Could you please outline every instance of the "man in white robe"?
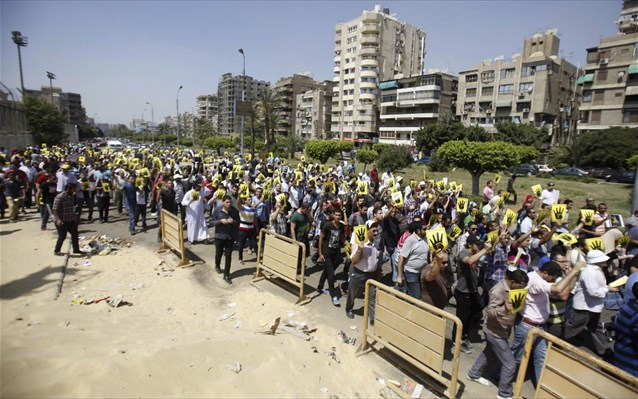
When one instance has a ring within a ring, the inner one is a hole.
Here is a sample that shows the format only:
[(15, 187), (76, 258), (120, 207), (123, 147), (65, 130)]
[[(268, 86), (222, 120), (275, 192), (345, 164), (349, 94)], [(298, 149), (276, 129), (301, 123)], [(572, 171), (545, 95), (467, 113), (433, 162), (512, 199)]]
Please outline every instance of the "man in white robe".
[(186, 211), (187, 239), (190, 244), (192, 244), (198, 241), (203, 241), (209, 239), (208, 229), (205, 218), (205, 210), (207, 204), (205, 198), (210, 195), (210, 191), (207, 187), (202, 187), (200, 183), (195, 182), (192, 189), (185, 193), (181, 205), (185, 207)]

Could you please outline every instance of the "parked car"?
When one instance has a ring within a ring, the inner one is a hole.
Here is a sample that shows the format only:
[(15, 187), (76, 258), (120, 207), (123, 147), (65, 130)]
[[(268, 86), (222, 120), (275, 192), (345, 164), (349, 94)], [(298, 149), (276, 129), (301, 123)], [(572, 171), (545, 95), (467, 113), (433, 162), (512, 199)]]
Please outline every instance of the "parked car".
[(513, 167), (509, 169), (510, 172), (519, 175), (526, 175), (528, 176), (535, 175), (538, 171), (534, 165), (530, 164), (521, 164), (516, 167)]
[(416, 160), (415, 163), (419, 164), (423, 164), (425, 165), (430, 163), (431, 157), (429, 156), (425, 156), (420, 159)]
[(581, 177), (588, 176), (588, 172), (578, 168), (574, 167), (567, 167), (565, 168), (559, 169), (552, 172), (553, 175), (559, 175), (572, 176)]
[(623, 172), (616, 172), (609, 175), (604, 179), (609, 182), (613, 182), (629, 184), (633, 184), (635, 180), (635, 172), (633, 171), (627, 171)]
[(606, 179), (608, 175), (614, 174), (619, 172), (609, 168), (593, 168), (588, 170), (589, 176), (596, 178), (602, 179)]
[(553, 170), (553, 168), (550, 168), (548, 165), (544, 164), (536, 164), (535, 166), (539, 173), (551, 173)]

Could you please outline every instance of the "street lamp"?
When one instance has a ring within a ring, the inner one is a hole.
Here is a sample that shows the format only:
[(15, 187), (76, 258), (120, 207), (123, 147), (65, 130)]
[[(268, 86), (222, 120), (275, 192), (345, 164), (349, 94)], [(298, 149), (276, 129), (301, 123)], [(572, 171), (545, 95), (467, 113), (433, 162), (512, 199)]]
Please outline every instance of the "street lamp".
[(56, 75), (48, 71), (46, 72), (47, 76), (50, 81), (50, 95), (51, 103), (53, 106), (53, 95), (52, 80), (56, 79)]
[(147, 109), (148, 108), (144, 108), (142, 114), (141, 128), (142, 138), (142, 144), (144, 141), (144, 129), (145, 127), (144, 114)]
[[(242, 104), (245, 100), (246, 81), (245, 66), (245, 54), (243, 48), (241, 48), (237, 51), (242, 55), (243, 60), (242, 79)], [(243, 112), (241, 118), (240, 147), (240, 154), (243, 159), (244, 156), (244, 117)]]
[(152, 103), (148, 102), (146, 102), (146, 104), (151, 106), (152, 117), (151, 126), (151, 132), (152, 144), (154, 144), (154, 129), (155, 131), (154, 124), (154, 108)]
[(176, 97), (176, 101), (177, 121), (177, 128), (176, 132), (177, 140), (177, 146), (179, 146), (180, 134), (179, 127), (180, 129), (179, 122), (179, 93), (180, 91), (183, 87), (181, 84), (177, 91)]
[(28, 38), (23, 36), (20, 31), (12, 31), (12, 36), (13, 42), (17, 45), (18, 49), (19, 61), (20, 76), (21, 84), (21, 93), (24, 98), (24, 89), (23, 72), (21, 54), (21, 47), (27, 47), (28, 43)]

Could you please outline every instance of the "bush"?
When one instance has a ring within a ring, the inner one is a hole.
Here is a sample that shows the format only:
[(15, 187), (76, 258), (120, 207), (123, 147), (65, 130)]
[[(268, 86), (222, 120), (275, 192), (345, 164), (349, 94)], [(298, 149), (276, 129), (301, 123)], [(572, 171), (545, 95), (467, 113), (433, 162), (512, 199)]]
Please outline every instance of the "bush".
[(379, 155), (376, 151), (372, 150), (359, 150), (356, 154), (356, 159), (359, 163), (363, 163), (364, 165), (364, 169), (365, 171), (367, 165), (370, 164), (374, 163), (377, 159)]
[(428, 168), (429, 170), (435, 172), (448, 172), (449, 170), (449, 165), (437, 156), (436, 151), (434, 151), (431, 156), (430, 163), (429, 161)]
[(305, 152), (307, 156), (318, 161), (322, 164), (325, 164), (328, 160), (339, 152), (337, 143), (339, 143), (338, 141), (330, 140), (313, 140), (306, 143)]
[(373, 150), (380, 154), (381, 153), (386, 149), (391, 147), (393, 145), (381, 143), (377, 143), (372, 146), (372, 148)]
[(377, 165), (379, 169), (384, 170), (389, 169), (394, 172), (411, 164), (413, 161), (411, 149), (407, 146), (390, 145), (379, 154), (379, 159)]
[(226, 137), (210, 137), (205, 140), (204, 144), (207, 148), (215, 150), (217, 153), (221, 148), (228, 149), (234, 147), (233, 143), (231, 139)]
[(174, 143), (176, 140), (176, 136), (172, 134), (162, 134), (157, 137), (155, 141), (158, 142), (170, 144)]

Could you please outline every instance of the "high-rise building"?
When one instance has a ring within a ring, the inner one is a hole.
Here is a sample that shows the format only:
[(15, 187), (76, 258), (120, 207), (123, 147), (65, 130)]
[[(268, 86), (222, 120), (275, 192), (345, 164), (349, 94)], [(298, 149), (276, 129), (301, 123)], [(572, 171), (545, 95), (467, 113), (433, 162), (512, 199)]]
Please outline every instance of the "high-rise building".
[(330, 133), (332, 112), (331, 111), (334, 82), (330, 81), (324, 81), (319, 88), (307, 91), (296, 96), (294, 117), (295, 121), (295, 134), (300, 137), (308, 140), (315, 139), (324, 139), (328, 138)]
[(350, 21), (336, 25), (334, 68), (333, 80), (336, 84), (333, 95), (332, 114), (332, 134), (334, 138), (362, 143), (378, 141), (378, 127), (377, 120), (378, 106), (377, 99), (379, 82), (396, 78), (408, 77), (421, 75), (423, 70), (423, 59), (425, 44), (425, 33), (414, 26), (401, 22), (391, 15), (389, 10), (376, 5), (373, 11), (366, 11), (359, 17)]
[(209, 95), (201, 95), (197, 97), (196, 102), (196, 116), (199, 118), (204, 118), (212, 122), (217, 119), (218, 109), (218, 100), (216, 94)]
[(455, 111), (453, 105), (456, 101), (458, 81), (458, 77), (447, 73), (439, 72), (435, 72), (424, 75), (386, 81), (380, 83), (380, 116), (379, 141), (383, 143), (415, 146), (416, 132), (425, 125), (438, 123), (445, 115), (454, 115)]
[(63, 92), (61, 87), (41, 86), (40, 90), (25, 89), (25, 95), (42, 98), (54, 106), (64, 115), (66, 122), (72, 125), (83, 125), (86, 121), (86, 117), (84, 109), (82, 106), (81, 95), (76, 93)]
[[(242, 90), (244, 93), (244, 100), (254, 102), (258, 101), (259, 92), (263, 89), (270, 88), (270, 83), (266, 81), (256, 80), (250, 76), (244, 76), (240, 75), (234, 76), (230, 73), (227, 73), (222, 76), (218, 85), (217, 97), (218, 101), (218, 130), (219, 134), (227, 135), (233, 133), (240, 133), (241, 129), (241, 117), (235, 114), (235, 107), (236, 101), (242, 101)], [(244, 128), (248, 126), (247, 120)]]
[(459, 74), (458, 97), (456, 113), (465, 124), (482, 126), (491, 132), (495, 132), (495, 122), (533, 123), (537, 127), (546, 129), (562, 141), (573, 128), (576, 116), (573, 105), (575, 96), (577, 67), (563, 59), (558, 57), (560, 40), (555, 29), (550, 29), (543, 33), (538, 33), (524, 40), (522, 55), (516, 54), (509, 59), (498, 57), (492, 60), (486, 60), (477, 66)]
[(618, 21), (619, 33), (615, 36), (601, 39), (598, 46), (587, 49), (587, 57), (584, 73), (578, 79), (578, 84), (582, 89), (582, 94), (578, 127), (579, 132), (605, 129), (615, 126), (621, 126), (634, 128), (638, 127), (638, 0), (625, 0)]
[(287, 135), (296, 131), (296, 125), (295, 111), (297, 108), (297, 96), (301, 94), (321, 87), (321, 83), (317, 82), (309, 76), (304, 74), (294, 74), (293, 76), (282, 78), (276, 82), (273, 88), (278, 95), (281, 101), (278, 124), (275, 129), (277, 134), (282, 135)]

